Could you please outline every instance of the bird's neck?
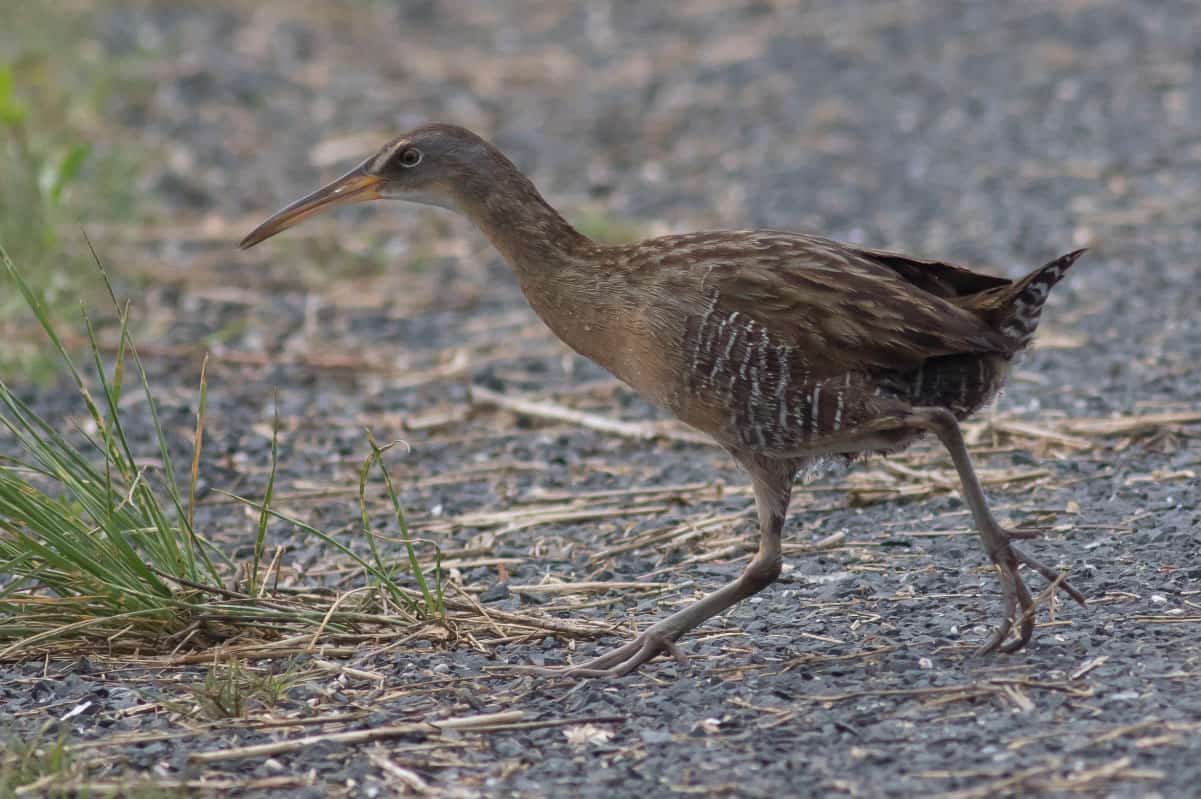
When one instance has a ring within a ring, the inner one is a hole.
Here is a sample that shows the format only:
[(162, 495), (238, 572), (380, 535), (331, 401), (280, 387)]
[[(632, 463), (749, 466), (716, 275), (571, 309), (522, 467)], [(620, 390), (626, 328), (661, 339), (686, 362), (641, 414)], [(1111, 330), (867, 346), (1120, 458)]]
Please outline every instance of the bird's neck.
[(608, 350), (617, 316), (614, 310), (622, 305), (622, 282), (615, 278), (607, 251), (571, 226), (538, 192), (530, 180), (514, 169), (502, 179), (493, 179), (458, 198), (459, 208), (479, 227), (514, 270), (525, 296), (535, 311), (557, 336), (578, 352), (612, 370), (612, 354)]
[(459, 207), (485, 235), (516, 271), (524, 287), (528, 281), (539, 284), (575, 267), (582, 266), (583, 255), (593, 248), (593, 243), (565, 220), (541, 195), (530, 180), (513, 167), (503, 175), (496, 175), (476, 181), (470, 191), (462, 193), (458, 199)]

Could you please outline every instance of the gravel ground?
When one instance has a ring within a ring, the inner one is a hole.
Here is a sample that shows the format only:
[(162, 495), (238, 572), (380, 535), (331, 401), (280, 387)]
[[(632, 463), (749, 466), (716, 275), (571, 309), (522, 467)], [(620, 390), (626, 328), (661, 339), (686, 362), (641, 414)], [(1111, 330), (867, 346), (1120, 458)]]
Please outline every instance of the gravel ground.
[[(1201, 775), (1201, 579), (1197, 474), (1201, 467), (1201, 266), (1201, 79), (1201, 13), (1193, 2), (1082, 0), (1069, 3), (813, 2), (561, 3), (459, 3), (219, 4), (212, 8), (150, 3), (98, 13), (95, 42), (116, 56), (138, 55), (154, 90), (113, 100), (111, 131), (155, 154), (145, 193), (166, 210), (161, 225), (97, 229), (101, 249), (137, 304), (141, 339), (182, 457), (187, 451), (201, 351), (212, 350), (201, 522), (233, 550), (250, 540), (254, 522), (210, 489), (262, 492), (275, 391), (283, 425), (281, 491), (287, 509), (327, 529), (354, 527), (364, 428), (411, 445), (392, 465), (415, 529), (458, 557), (450, 576), (490, 609), (620, 624), (619, 637), (736, 575), (754, 544), (746, 483), (721, 452), (668, 438), (646, 442), (496, 409), (470, 400), (470, 385), (636, 422), (659, 418), (654, 410), (557, 343), (527, 308), (505, 267), (466, 223), (433, 209), (363, 208), (318, 221), (244, 255), (233, 245), (252, 223), (399, 131), (431, 118), (468, 125), (502, 145), (560, 208), (598, 234), (772, 225), (982, 266), (1013, 277), (1077, 245), (1092, 249), (1048, 304), (1040, 342), (994, 410), (971, 427), (975, 452), (999, 515), (1048, 531), (1031, 549), (1068, 569), (1091, 606), (1045, 605), (1031, 647), (1016, 656), (971, 657), (999, 610), (999, 589), (977, 546), (944, 453), (925, 445), (886, 465), (877, 460), (810, 484), (793, 500), (784, 580), (686, 639), (690, 668), (659, 660), (627, 678), (570, 683), (505, 673), (505, 663), (563, 663), (617, 642), (537, 633), (482, 639), (428, 631), (351, 650), (251, 662), (249, 668), (308, 674), (273, 706), (227, 722), (186, 712), (212, 658), (36, 660), (3, 665), (0, 722), (24, 734), (58, 718), (94, 783), (209, 781), (195, 792), (324, 797), (437, 792), (463, 796), (792, 795), (1005, 795), (1192, 796)], [(345, 565), (283, 525), (272, 531), (294, 584), (334, 583)], [(278, 752), (198, 763), (197, 753), (407, 723), (390, 738), (360, 743), (315, 740)], [(564, 598), (540, 585), (582, 581), (652, 584)], [(423, 722), (512, 711), (487, 727), (439, 730)], [(30, 392), (50, 417), (77, 411), (54, 391)]]

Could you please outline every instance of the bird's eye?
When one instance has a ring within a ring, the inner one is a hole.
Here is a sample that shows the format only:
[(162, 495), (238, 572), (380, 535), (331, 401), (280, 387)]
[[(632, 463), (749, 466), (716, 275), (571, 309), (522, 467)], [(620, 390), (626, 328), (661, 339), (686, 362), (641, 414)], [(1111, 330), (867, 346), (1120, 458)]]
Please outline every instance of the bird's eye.
[(419, 164), (422, 160), (423, 155), (421, 151), (412, 147), (404, 149), (399, 155), (398, 161), (402, 166), (410, 168)]

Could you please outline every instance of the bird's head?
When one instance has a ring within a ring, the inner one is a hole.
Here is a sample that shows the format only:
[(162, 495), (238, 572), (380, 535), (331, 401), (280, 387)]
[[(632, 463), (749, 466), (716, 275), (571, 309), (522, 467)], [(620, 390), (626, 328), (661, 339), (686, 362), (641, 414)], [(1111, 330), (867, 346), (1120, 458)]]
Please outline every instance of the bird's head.
[(310, 217), (337, 207), (378, 199), (400, 199), (460, 210), (463, 193), (490, 171), (488, 166), (512, 166), (502, 155), (477, 135), (461, 127), (442, 124), (432, 124), (418, 128), (395, 139), (341, 177), (288, 205), (261, 224), (240, 242), (241, 249), (249, 248)]

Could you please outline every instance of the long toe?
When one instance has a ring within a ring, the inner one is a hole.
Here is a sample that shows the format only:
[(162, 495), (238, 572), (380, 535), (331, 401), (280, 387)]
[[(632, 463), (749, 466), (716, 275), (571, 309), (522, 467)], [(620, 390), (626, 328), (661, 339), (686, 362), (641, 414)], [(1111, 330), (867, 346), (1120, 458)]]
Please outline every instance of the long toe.
[(585, 678), (627, 675), (664, 652), (671, 654), (682, 667), (688, 665), (688, 658), (673, 640), (656, 633), (653, 627), (631, 641), (580, 664), (558, 667), (516, 666), (509, 670), (530, 674), (576, 678)]
[(1066, 592), (1081, 605), (1087, 605), (1087, 601), (1083, 594), (1068, 582), (1064, 574), (1048, 566), (1016, 547), (1011, 547), (1014, 556), (1021, 563), (1038, 572), (1052, 584), (1056, 584)]
[(644, 663), (652, 659), (657, 653), (641, 635), (635, 640), (584, 663), (564, 668), (562, 675), (572, 677), (590, 677), (623, 676), (630, 673)]
[(1015, 571), (1002, 565), (997, 565), (1000, 578), (1004, 605), (1001, 621), (990, 637), (977, 649), (977, 654), (982, 655), (990, 654), (998, 649), (1007, 637), (1013, 625), (1017, 610), (1017, 600), (1018, 596), (1014, 581), (1016, 576)]
[(1004, 653), (1013, 653), (1025, 647), (1031, 639), (1034, 627), (1035, 606), (1031, 595), (1020, 575), (1014, 572), (1014, 581), (1017, 597), (1021, 610), (1021, 614), (1018, 621), (1018, 636), (1000, 647), (1000, 651)]
[(566, 673), (571, 676), (625, 676), (662, 653), (670, 653), (682, 667), (687, 666), (688, 658), (672, 639), (664, 636), (652, 627), (629, 643), (578, 666), (568, 668)]

